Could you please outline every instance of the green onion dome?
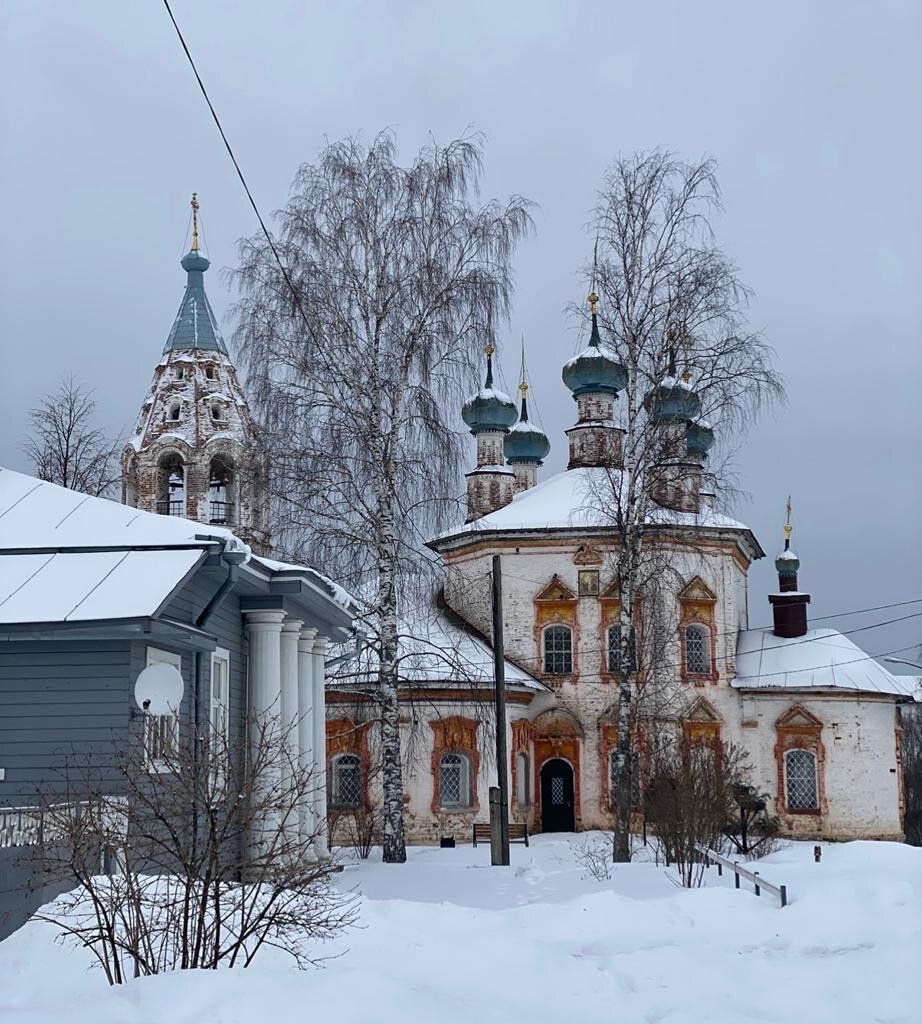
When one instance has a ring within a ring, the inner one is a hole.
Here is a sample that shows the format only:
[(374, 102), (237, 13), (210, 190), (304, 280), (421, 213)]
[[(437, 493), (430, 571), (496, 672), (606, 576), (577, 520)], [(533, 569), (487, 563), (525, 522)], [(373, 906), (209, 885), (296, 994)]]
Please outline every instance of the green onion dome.
[(492, 362), (493, 347), (489, 344), (484, 350), (487, 357), (487, 373), (484, 387), (462, 406), (462, 418), (472, 434), (490, 431), (498, 431), (507, 432), (517, 419), (517, 411), (514, 403), (509, 396), (493, 387)]
[(706, 455), (713, 444), (715, 439), (713, 428), (703, 420), (699, 419), (687, 422), (686, 437), (687, 451), (691, 454)]
[(658, 424), (688, 422), (694, 420), (700, 412), (701, 405), (699, 397), (687, 382), (670, 374), (648, 393), (644, 400), (644, 406), (651, 420)]
[(614, 352), (602, 345), (598, 326), (596, 307), (598, 298), (593, 291), (589, 297), (591, 313), (591, 332), (588, 346), (562, 367), (562, 377), (566, 387), (572, 392), (574, 397), (590, 393), (608, 393), (614, 395), (627, 384), (627, 373), (623, 365), (618, 361)]
[(775, 558), (775, 566), (779, 576), (796, 576), (800, 566), (800, 561), (793, 549), (787, 547)]
[(504, 456), (509, 463), (540, 463), (547, 455), (550, 449), (548, 438), (539, 428), (528, 421), (526, 393), (528, 385), (523, 382), (519, 387), (522, 393), (521, 410), (518, 422), (511, 428), (504, 439)]

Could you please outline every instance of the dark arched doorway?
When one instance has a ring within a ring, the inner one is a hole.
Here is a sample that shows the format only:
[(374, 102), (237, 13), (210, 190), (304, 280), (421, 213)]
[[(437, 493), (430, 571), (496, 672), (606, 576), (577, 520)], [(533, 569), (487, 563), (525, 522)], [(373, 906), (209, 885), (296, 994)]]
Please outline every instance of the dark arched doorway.
[(543, 764), (540, 772), (541, 784), (541, 824), (543, 832), (575, 832), (574, 791), (574, 777), (572, 767), (561, 758), (552, 758)]

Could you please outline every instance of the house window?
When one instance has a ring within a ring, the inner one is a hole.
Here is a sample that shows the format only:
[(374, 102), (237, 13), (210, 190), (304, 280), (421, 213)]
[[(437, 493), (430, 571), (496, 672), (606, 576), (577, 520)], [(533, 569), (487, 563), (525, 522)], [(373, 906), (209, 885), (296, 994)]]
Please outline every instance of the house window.
[(211, 665), (211, 691), (209, 711), (209, 737), (215, 766), (226, 752), (229, 736), (229, 687), (230, 657), (228, 651), (219, 648), (212, 654)]
[(470, 762), (466, 755), (455, 753), (446, 753), (441, 756), (439, 763), (439, 804), (445, 808), (466, 808), (470, 806)]
[(818, 810), (816, 758), (810, 751), (801, 749), (793, 749), (785, 752), (785, 779), (786, 803), (788, 810)]
[[(621, 628), (619, 624), (608, 628), (608, 672), (614, 675), (620, 674), (621, 668)], [(630, 637), (628, 667), (628, 672), (632, 673), (636, 671), (636, 631), (632, 625), (630, 632)]]
[(361, 806), (361, 766), (359, 757), (351, 754), (341, 754), (332, 759), (330, 776), (331, 780), (331, 800), (333, 808), (343, 810), (354, 810)]
[(168, 419), (173, 422), (179, 422), (181, 415), (181, 408), (180, 403), (176, 402), (171, 405), (169, 409)]
[(175, 379), (180, 381), (184, 379), (185, 371), (183, 366), (176, 366), (174, 369), (174, 373)]
[(206, 379), (211, 380), (215, 380), (215, 368), (212, 364), (205, 365), (205, 373)]
[(517, 754), (516, 763), (516, 801), (520, 807), (526, 807), (530, 805), (529, 764), (529, 759), (527, 754), (521, 752)]
[(550, 674), (568, 674), (572, 672), (572, 636), (570, 627), (559, 625), (555, 625), (545, 629), (543, 638), (544, 648), (544, 672)]
[(579, 596), (598, 596), (600, 591), (599, 578), (599, 570), (580, 570), (578, 576), (578, 588)]
[(210, 407), (211, 418), (216, 421), (221, 421), (225, 419), (225, 415), (223, 407), (218, 403), (213, 403)]
[(709, 630), (704, 626), (695, 624), (687, 626), (685, 630), (685, 655), (686, 673), (696, 675), (707, 675), (710, 671)]
[[(163, 715), (145, 714), (144, 731), (144, 744), (145, 764), (148, 772), (160, 772), (173, 771), (176, 766), (179, 738), (179, 707), (167, 714)], [(164, 663), (172, 665), (181, 673), (182, 661), (181, 655), (148, 646), (146, 656), (146, 664)]]

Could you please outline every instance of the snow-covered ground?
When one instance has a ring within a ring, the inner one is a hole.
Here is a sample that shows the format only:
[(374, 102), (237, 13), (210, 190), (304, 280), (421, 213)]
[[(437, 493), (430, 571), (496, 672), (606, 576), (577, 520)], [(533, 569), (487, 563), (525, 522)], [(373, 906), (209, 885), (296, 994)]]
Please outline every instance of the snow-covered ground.
[(324, 1020), (344, 1024), (493, 1024), (513, 1022), (605, 1022), (609, 1024), (768, 1024), (804, 1021), (813, 1024), (918, 1024), (922, 1017), (918, 980), (922, 956), (922, 850), (890, 843), (824, 844), (821, 865), (813, 863), (812, 844), (794, 844), (764, 860), (757, 869), (769, 880), (787, 884), (792, 904), (782, 911), (775, 900), (733, 889), (712, 870), (707, 889), (678, 890), (662, 868), (646, 862), (615, 867), (608, 882), (588, 878), (570, 845), (588, 838), (537, 836), (529, 849), (514, 844), (511, 869), (490, 868), (488, 846), (412, 850), (406, 867), (350, 862), (337, 883), (361, 891), (361, 925), (329, 948), (343, 954), (321, 969), (298, 973), (271, 951), (251, 970), (175, 973), (110, 989), (82, 952), (54, 945), (49, 925), (31, 923), (0, 945), (0, 1019), (5, 1024), (114, 1024), (283, 1024), (288, 1021)]

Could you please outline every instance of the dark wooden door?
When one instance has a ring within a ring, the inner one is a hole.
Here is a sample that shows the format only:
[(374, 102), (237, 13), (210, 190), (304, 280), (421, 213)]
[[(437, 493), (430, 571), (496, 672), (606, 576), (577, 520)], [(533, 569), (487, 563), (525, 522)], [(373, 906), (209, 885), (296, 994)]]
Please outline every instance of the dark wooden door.
[(541, 794), (542, 832), (570, 832), (575, 830), (574, 797), (574, 787), (573, 770), (567, 762), (557, 757), (546, 762), (541, 769)]

